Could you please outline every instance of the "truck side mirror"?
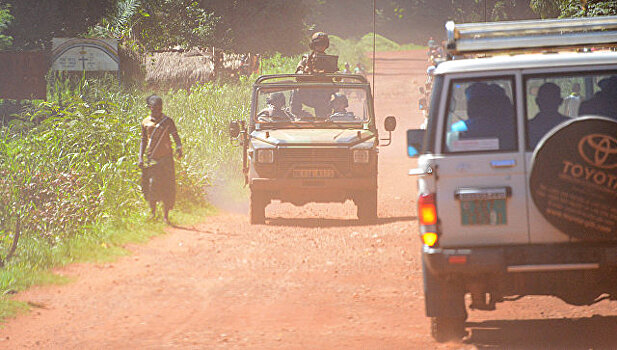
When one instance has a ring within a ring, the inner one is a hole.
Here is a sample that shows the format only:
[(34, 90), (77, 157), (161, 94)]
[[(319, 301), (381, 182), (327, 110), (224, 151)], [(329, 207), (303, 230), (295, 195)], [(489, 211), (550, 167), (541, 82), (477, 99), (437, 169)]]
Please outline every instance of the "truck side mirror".
[(230, 138), (234, 139), (238, 137), (240, 133), (241, 129), (240, 123), (239, 122), (234, 120), (229, 123), (229, 134)]
[(387, 144), (382, 145), (384, 146), (388, 146), (391, 144), (392, 140), (392, 133), (396, 128), (396, 120), (394, 116), (387, 116), (384, 121), (384, 126), (385, 130), (389, 133), (388, 137), (384, 139), (379, 139), (382, 141), (387, 141)]
[(397, 123), (395, 117), (393, 116), (387, 116), (384, 122), (384, 127), (386, 131), (391, 132), (395, 130), (396, 128)]
[(421, 129), (412, 129), (407, 131), (407, 152), (409, 157), (418, 157), (422, 149), (422, 146), (424, 142), (424, 138), (427, 130)]

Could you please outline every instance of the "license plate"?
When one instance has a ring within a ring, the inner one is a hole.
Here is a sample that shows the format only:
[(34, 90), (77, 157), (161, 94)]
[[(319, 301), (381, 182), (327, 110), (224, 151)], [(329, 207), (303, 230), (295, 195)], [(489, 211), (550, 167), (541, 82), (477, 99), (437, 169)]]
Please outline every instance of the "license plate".
[(485, 200), (464, 200), (460, 201), (461, 213), (461, 224), (465, 226), (472, 225), (505, 225), (507, 222), (506, 199), (487, 199)]
[(333, 169), (320, 169), (294, 169), (292, 174), (294, 178), (334, 178), (335, 174)]

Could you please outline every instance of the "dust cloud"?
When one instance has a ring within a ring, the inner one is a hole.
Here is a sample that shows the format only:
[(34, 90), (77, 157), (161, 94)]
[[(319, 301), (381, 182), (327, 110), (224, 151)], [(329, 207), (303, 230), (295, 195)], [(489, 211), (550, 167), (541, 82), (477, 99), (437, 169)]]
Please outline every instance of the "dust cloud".
[(206, 189), (206, 198), (210, 204), (221, 210), (233, 213), (246, 214), (249, 209), (249, 188), (244, 186), (244, 181), (241, 167), (239, 168), (234, 164), (222, 164), (219, 168), (214, 171), (210, 180), (210, 184)]

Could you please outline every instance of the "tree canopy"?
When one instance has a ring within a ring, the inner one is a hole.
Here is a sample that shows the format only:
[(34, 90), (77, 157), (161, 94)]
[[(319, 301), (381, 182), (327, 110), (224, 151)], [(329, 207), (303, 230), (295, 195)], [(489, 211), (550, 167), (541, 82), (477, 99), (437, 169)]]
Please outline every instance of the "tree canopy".
[(94, 25), (110, 11), (115, 4), (116, 0), (99, 0), (95, 1), (87, 0), (0, 0), (0, 6), (9, 10), (13, 19), (3, 32), (4, 35), (12, 37), (13, 49), (50, 49), (52, 37), (72, 37), (86, 32), (88, 28)]
[[(96, 0), (0, 0), (0, 49), (48, 49), (53, 37), (68, 37), (82, 35), (118, 38), (124, 44), (138, 50), (159, 50), (173, 47), (212, 46), (238, 52), (248, 52), (293, 54), (306, 50), (309, 36), (312, 31), (321, 30), (346, 38), (352, 37), (359, 38), (373, 30), (373, 0)], [(602, 0), (376, 0), (376, 28), (378, 33), (401, 43), (425, 43), (429, 36), (443, 37), (445, 21), (468, 22), (512, 20), (520, 19), (595, 16), (617, 14), (617, 2)]]

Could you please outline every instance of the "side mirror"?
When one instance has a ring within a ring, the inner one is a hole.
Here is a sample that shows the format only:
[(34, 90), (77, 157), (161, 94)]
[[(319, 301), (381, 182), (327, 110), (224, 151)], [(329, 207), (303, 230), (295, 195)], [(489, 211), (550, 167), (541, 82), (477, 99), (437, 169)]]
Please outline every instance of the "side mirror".
[(241, 129), (240, 123), (237, 121), (231, 121), (229, 124), (229, 134), (230, 138), (234, 139), (238, 137), (240, 133)]
[(386, 131), (391, 132), (395, 130), (396, 128), (397, 123), (395, 117), (393, 116), (387, 116), (384, 122), (384, 127)]
[(412, 129), (407, 131), (407, 153), (409, 157), (418, 157), (422, 149), (422, 146), (424, 142), (424, 138), (427, 130), (421, 129)]
[(388, 138), (382, 139), (379, 140), (383, 141), (387, 141), (387, 144), (382, 145), (384, 146), (388, 146), (391, 144), (392, 140), (392, 133), (396, 128), (396, 120), (394, 116), (387, 116), (384, 121), (384, 126), (385, 130), (389, 132)]

